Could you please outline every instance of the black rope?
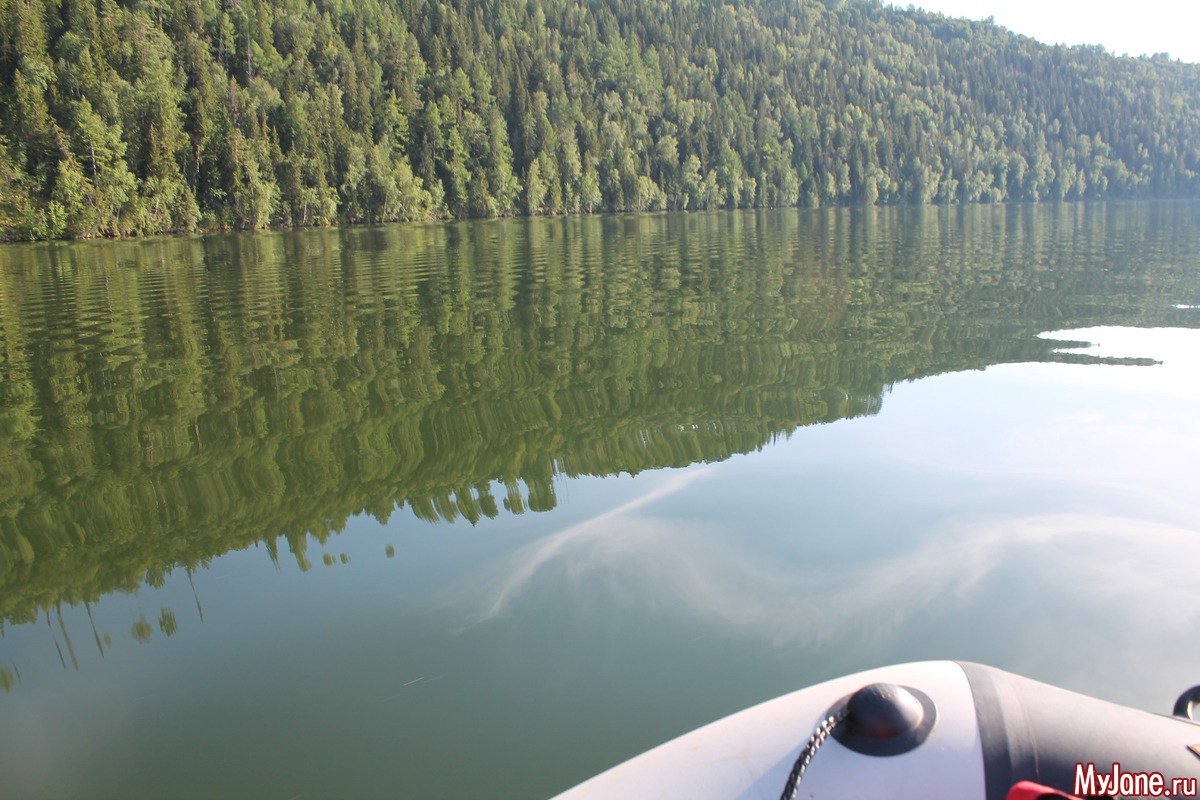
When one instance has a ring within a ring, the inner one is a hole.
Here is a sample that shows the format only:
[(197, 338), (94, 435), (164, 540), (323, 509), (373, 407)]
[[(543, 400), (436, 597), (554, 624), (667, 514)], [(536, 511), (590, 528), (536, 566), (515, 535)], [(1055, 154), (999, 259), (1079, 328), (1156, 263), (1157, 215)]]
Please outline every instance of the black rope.
[(800, 781), (818, 749), (831, 734), (834, 729), (845, 717), (844, 710), (841, 714), (828, 716), (819, 723), (809, 740), (801, 750), (790, 772), (787, 782), (779, 800), (795, 800), (798, 792)]

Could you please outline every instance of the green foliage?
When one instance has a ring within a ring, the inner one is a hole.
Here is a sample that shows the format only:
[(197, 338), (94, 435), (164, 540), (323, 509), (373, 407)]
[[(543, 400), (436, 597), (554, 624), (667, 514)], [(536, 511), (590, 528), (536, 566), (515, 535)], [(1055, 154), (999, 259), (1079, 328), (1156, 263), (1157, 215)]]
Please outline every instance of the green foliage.
[(601, 0), (587, 4), (547, 0), (447, 0), (439, 3), (392, 0), (242, 0), (236, 3), (166, 3), (155, 0), (24, 0), (0, 5), (0, 210), (0, 238), (90, 237), (209, 229), (634, 210), (1026, 201), (1200, 195), (1200, 66), (1158, 58), (1116, 58), (1095, 47), (1048, 47), (985, 22), (962, 21), (862, 0)]

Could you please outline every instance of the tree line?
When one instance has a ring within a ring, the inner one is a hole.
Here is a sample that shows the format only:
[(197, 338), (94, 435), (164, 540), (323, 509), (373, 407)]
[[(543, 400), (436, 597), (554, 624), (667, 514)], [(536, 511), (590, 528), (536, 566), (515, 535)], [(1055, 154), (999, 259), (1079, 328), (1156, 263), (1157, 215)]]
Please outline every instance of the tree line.
[(1096, 47), (1049, 47), (996, 26), (882, 5), (873, 0), (293, 0), (0, 0), (0, 237), (10, 239), (117, 236), (185, 231), (451, 218), (625, 211), (911, 203), (948, 203), (1200, 195), (1200, 67), (1166, 58), (1117, 58)]

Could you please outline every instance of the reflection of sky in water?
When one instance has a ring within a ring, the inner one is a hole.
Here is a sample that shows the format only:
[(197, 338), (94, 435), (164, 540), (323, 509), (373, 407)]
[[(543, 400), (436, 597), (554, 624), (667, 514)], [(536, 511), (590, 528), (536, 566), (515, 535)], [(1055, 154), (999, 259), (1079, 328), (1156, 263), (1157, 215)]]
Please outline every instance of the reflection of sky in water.
[[(766, 451), (662, 482), (642, 499), (528, 544), (467, 581), (464, 595), (484, 623), (504, 616), (538, 613), (522, 596), (543, 597), (550, 584), (584, 615), (627, 613), (708, 626), (739, 642), (756, 639), (780, 648), (848, 650), (860, 666), (932, 655), (976, 658), (1122, 699), (1162, 707), (1192, 674), (1200, 606), (1193, 565), (1200, 562), (1200, 517), (1193, 503), (1200, 425), (1193, 401), (1200, 396), (1200, 331), (1107, 329), (1055, 332), (1054, 339), (1096, 341), (1092, 356), (1151, 357), (1163, 363), (1152, 367), (1045, 364), (1006, 365), (896, 386), (879, 417), (808, 429)], [(777, 515), (721, 513), (722, 504), (763, 506), (774, 501)], [(1145, 683), (1165, 673), (1175, 682), (1165, 686)]]
[[(1153, 367), (1042, 363), (1005, 365), (895, 385), (879, 415), (804, 428), (763, 451), (686, 469), (561, 483), (555, 512), (483, 519), (478, 525), (432, 525), (397, 512), (385, 527), (363, 517), (307, 555), (314, 568), (304, 575), (285, 552), (274, 565), (260, 547), (219, 557), (192, 580), (176, 572), (161, 589), (111, 596), (85, 609), (5, 631), (5, 650), (22, 655), (20, 686), (1, 698), (0, 763), (9, 785), (28, 788), (52, 775), (51, 793), (73, 794), (87, 783), (101, 794), (191, 780), (209, 796), (220, 784), (204, 765), (222, 763), (232, 786), (373, 796), (383, 789), (413, 790), (405, 775), (456, 770), (456, 744), (467, 729), (492, 743), (473, 757), (481, 774), (544, 773), (544, 792), (689, 727), (811, 681), (889, 662), (946, 657), (980, 661), (1164, 712), (1179, 690), (1200, 680), (1200, 581), (1200, 513), (1194, 503), (1200, 433), (1200, 331), (1105, 329), (1048, 333), (1052, 339), (1096, 341), (1091, 355), (1146, 357), (1163, 362)], [(339, 748), (336, 771), (321, 764), (331, 736), (355, 744)], [(139, 618), (150, 622), (150, 645), (138, 645), (128, 625)], [(169, 638), (158, 625), (163, 608), (172, 610), (177, 628)], [(209, 760), (179, 765), (172, 753), (207, 752)], [(271, 742), (249, 753), (246, 741)]]

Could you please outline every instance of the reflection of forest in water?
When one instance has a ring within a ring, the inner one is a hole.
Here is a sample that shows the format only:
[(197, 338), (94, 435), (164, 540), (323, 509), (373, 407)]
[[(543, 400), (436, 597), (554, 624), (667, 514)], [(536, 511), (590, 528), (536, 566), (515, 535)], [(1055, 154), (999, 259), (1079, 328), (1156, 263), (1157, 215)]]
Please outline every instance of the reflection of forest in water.
[(0, 253), (0, 618), (19, 623), (64, 601), (75, 604), (260, 541), (271, 549), (281, 534), (303, 568), (308, 534), (321, 541), (360, 511), (384, 519), (405, 504), (421, 519), (449, 520), (554, 508), (556, 476), (605, 475), (717, 460), (757, 449), (802, 425), (876, 413), (893, 382), (1003, 362), (1062, 358), (1041, 331), (1098, 324), (1187, 324), (1175, 302), (1196, 302), (1196, 205), (1079, 206), (711, 214), (533, 220), (8, 248)]

